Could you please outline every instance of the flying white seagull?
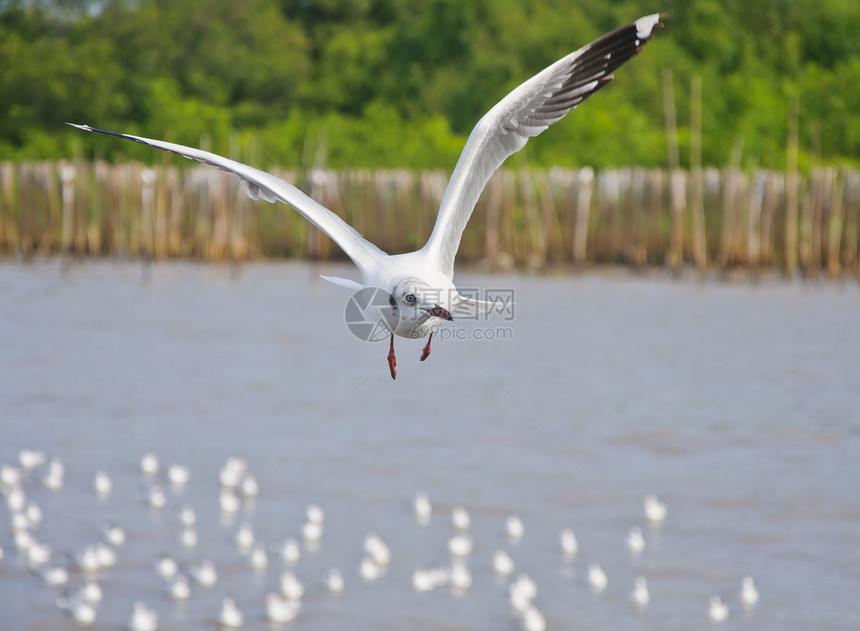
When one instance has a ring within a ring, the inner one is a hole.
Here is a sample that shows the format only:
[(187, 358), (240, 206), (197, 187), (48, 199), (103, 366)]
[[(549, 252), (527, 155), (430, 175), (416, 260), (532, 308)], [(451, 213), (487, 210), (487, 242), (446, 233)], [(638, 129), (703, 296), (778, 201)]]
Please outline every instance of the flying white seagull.
[(420, 358), (423, 362), (429, 355), (433, 332), (459, 308), (473, 310), (489, 306), (458, 293), (453, 282), (454, 261), (463, 232), (481, 192), (494, 171), (511, 155), (523, 148), (529, 139), (539, 134), (613, 79), (612, 72), (636, 54), (662, 24), (665, 14), (652, 14), (611, 32), (554, 63), (512, 91), (489, 111), (472, 130), (443, 196), (434, 229), (424, 247), (414, 252), (389, 255), (370, 243), (338, 216), (283, 180), (260, 170), (209, 152), (168, 142), (102, 130), (85, 125), (71, 125), (80, 129), (117, 136), (169, 151), (234, 174), (240, 178), (241, 189), (254, 200), (280, 201), (291, 206), (338, 244), (359, 269), (362, 282), (323, 276), (326, 280), (353, 290), (372, 288), (385, 292), (388, 302), (384, 325), (390, 336), (388, 362), (392, 378), (396, 377), (394, 335), (414, 339), (429, 336)]

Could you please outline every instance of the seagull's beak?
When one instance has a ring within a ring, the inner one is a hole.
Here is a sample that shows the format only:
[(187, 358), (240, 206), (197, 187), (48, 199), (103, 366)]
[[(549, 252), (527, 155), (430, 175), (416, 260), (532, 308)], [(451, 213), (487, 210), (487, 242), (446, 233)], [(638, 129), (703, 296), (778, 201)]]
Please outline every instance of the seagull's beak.
[(438, 317), (448, 321), (453, 321), (453, 318), (449, 311), (435, 303), (433, 308), (423, 308), (426, 312), (432, 316)]

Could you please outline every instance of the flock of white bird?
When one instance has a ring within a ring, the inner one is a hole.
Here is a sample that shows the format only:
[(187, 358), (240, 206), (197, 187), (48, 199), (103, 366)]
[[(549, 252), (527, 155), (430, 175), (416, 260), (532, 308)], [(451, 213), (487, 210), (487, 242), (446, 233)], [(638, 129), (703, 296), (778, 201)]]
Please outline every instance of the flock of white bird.
[[(82, 627), (95, 624), (104, 593), (98, 581), (99, 572), (115, 565), (127, 538), (120, 525), (105, 524), (100, 540), (62, 557), (36, 535), (43, 515), (38, 504), (27, 496), (27, 484), (39, 484), (55, 491), (62, 488), (65, 472), (62, 462), (40, 451), (22, 450), (17, 465), (0, 465), (0, 490), (10, 517), (12, 543), (20, 560), (49, 587), (59, 591), (55, 606)], [(300, 539), (291, 537), (277, 546), (268, 546), (257, 540), (251, 523), (241, 522), (235, 531), (234, 544), (250, 568), (263, 571), (274, 557), (279, 557), (285, 568), (294, 567), (305, 549), (317, 547), (324, 533), (325, 515), (319, 505), (308, 505)], [(448, 541), (449, 563), (440, 567), (418, 567), (411, 576), (415, 592), (428, 592), (444, 586), (461, 593), (472, 587), (472, 576), (466, 561), (473, 550), (470, 514), (460, 505), (450, 512), (453, 532)], [(534, 580), (523, 572), (514, 576), (516, 565), (507, 549), (496, 549), (491, 557), (494, 573), (506, 582), (511, 610), (523, 631), (542, 631), (548, 627), (545, 615), (535, 604), (538, 588)], [(211, 589), (219, 580), (214, 562), (205, 559), (183, 568), (171, 556), (163, 555), (154, 561), (154, 570), (163, 582), (164, 595), (175, 602), (190, 599), (193, 584)], [(259, 485), (242, 458), (230, 457), (219, 471), (220, 484), (219, 503), (222, 513), (237, 514), (244, 502), (258, 493)], [(300, 616), (305, 587), (301, 579), (289, 568), (279, 573), (279, 590), (266, 594), (264, 617), (272, 623), (287, 623)], [(363, 581), (372, 582), (379, 578), (392, 560), (391, 549), (381, 537), (372, 533), (365, 536), (358, 574)], [(162, 510), (168, 501), (164, 491), (154, 481), (161, 468), (156, 454), (146, 453), (140, 461), (141, 474), (149, 483), (141, 500), (153, 510)], [(153, 631), (159, 628), (158, 611), (141, 601), (134, 603), (127, 620), (128, 631)], [(177, 511), (182, 546), (193, 549), (197, 544), (195, 509), (187, 503)], [(231, 597), (223, 598), (218, 623), (227, 629), (244, 626), (246, 617)], [(644, 518), (651, 527), (658, 527), (667, 517), (667, 504), (653, 495), (644, 496)], [(651, 598), (645, 576), (637, 576), (628, 598), (639, 611), (647, 608)], [(426, 493), (417, 493), (412, 504), (418, 526), (427, 526), (434, 508)], [(596, 594), (606, 590), (609, 580), (601, 565), (592, 562), (587, 569), (587, 584)], [(559, 532), (560, 552), (570, 562), (580, 550), (574, 530), (567, 527)], [(739, 594), (740, 605), (749, 612), (760, 598), (752, 577), (743, 577)], [(713, 595), (706, 613), (712, 622), (726, 621), (731, 611), (719, 595)], [(344, 591), (346, 582), (340, 569), (331, 568), (324, 577), (323, 587), (334, 595)], [(166, 478), (173, 489), (183, 487), (190, 478), (188, 468), (173, 464), (166, 468)], [(647, 545), (641, 527), (632, 526), (625, 542), (631, 554), (639, 555)], [(525, 535), (525, 525), (517, 515), (509, 515), (505, 524), (508, 541), (517, 542)], [(107, 472), (96, 472), (92, 490), (103, 500), (112, 493), (112, 482)], [(0, 561), (7, 554), (0, 546)]]

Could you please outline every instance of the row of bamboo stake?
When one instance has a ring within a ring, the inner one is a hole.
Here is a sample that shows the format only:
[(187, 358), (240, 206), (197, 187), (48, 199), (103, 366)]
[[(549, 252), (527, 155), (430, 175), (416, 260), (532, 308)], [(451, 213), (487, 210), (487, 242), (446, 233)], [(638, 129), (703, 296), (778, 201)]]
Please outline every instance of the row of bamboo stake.
[[(858, 256), (858, 210), (860, 206), (860, 171), (831, 168), (818, 168), (807, 174), (708, 168), (690, 171), (635, 168), (554, 170), (501, 170), (492, 177), (463, 236), (458, 262), (482, 262), (495, 268), (612, 263), (642, 266), (745, 268), (754, 271), (764, 268), (832, 277), (860, 275)], [(264, 257), (343, 258), (343, 253), (300, 216), (284, 206), (251, 201), (240, 192), (236, 177), (205, 167), (148, 167), (138, 164), (47, 162), (0, 163), (0, 252), (20, 256), (57, 253), (216, 260), (242, 260)], [(391, 253), (420, 248), (431, 231), (448, 176), (442, 171), (368, 170), (333, 171), (277, 172), (345, 219), (370, 240)]]

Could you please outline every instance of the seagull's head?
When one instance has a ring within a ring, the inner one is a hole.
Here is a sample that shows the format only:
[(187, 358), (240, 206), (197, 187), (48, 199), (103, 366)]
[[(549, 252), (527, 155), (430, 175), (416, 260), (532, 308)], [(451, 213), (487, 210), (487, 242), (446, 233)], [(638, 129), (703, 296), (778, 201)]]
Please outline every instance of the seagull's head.
[(450, 292), (444, 289), (435, 288), (422, 280), (412, 277), (405, 277), (395, 281), (390, 291), (390, 305), (397, 315), (398, 321), (397, 334), (409, 337), (422, 337), (433, 331), (444, 321), (452, 321), (453, 318), (449, 310)]

